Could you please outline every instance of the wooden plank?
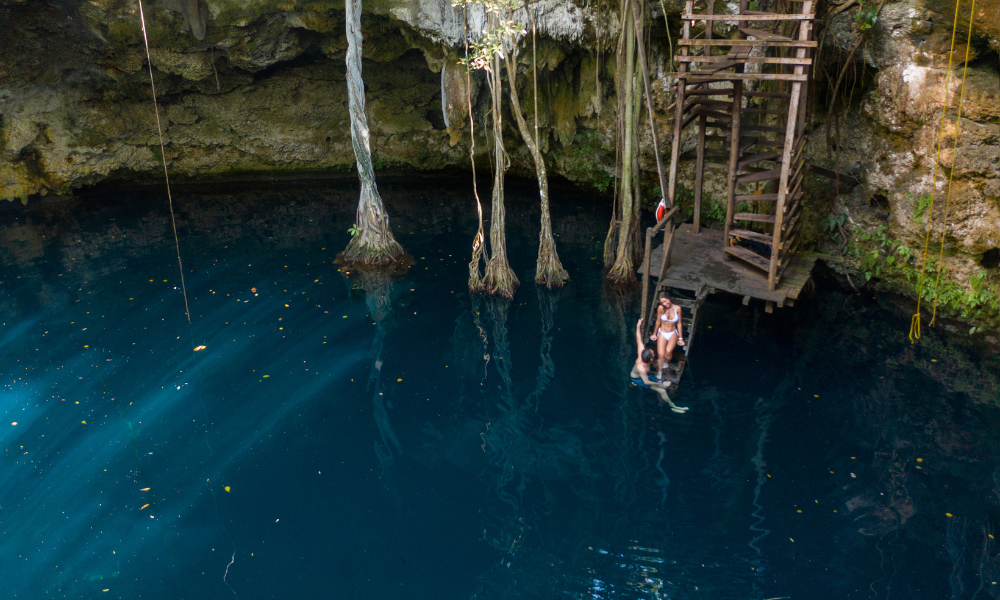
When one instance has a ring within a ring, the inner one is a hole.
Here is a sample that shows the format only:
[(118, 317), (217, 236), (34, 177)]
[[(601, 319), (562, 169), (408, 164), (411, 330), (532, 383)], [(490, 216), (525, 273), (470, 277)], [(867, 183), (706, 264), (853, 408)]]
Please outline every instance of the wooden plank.
[(769, 261), (765, 258), (745, 248), (737, 246), (728, 246), (723, 250), (728, 254), (734, 256), (766, 272), (769, 266)]
[(689, 46), (724, 47), (728, 46), (745, 47), (803, 47), (814, 48), (818, 46), (818, 41), (801, 41), (788, 39), (784, 40), (746, 40), (728, 39), (724, 38), (722, 39), (704, 39), (678, 40), (678, 46)]
[(739, 212), (733, 213), (733, 221), (746, 221), (766, 223), (775, 223), (775, 215), (768, 215), (755, 213)]
[[(726, 14), (702, 15), (687, 13), (682, 13), (681, 19), (687, 21), (726, 21), (730, 22), (743, 21), (765, 22), (772, 21), (808, 21), (815, 20), (814, 15), (804, 14), (781, 14), (777, 13), (745, 14), (734, 15)], [(753, 35), (750, 32), (746, 35)]]
[(778, 194), (776, 193), (764, 193), (760, 194), (739, 194), (735, 197), (738, 202), (756, 201), (776, 201)]
[[(697, 97), (689, 100), (688, 102), (689, 106), (699, 105), (710, 108), (728, 110), (726, 109), (731, 109), (731, 102), (722, 100), (713, 100), (706, 97)], [(782, 111), (783, 115), (784, 111)]]
[(706, 142), (705, 138), (707, 126), (707, 118), (701, 117), (698, 128), (698, 139), (696, 153), (696, 168), (693, 215), (693, 223), (696, 234), (700, 231), (701, 210), (701, 206), (703, 190), (703, 181), (705, 162), (706, 148), (705, 146)]
[(792, 38), (753, 28), (745, 27), (739, 27), (739, 31), (744, 35), (756, 38), (759, 41), (782, 41), (780, 42), (792, 41)]
[(775, 180), (781, 178), (781, 169), (774, 169), (745, 175), (741, 175), (737, 177), (737, 184), (753, 183), (763, 181)]
[(670, 75), (678, 79), (684, 80), (690, 83), (709, 83), (727, 81), (785, 81), (802, 82), (807, 81), (809, 75), (801, 74), (743, 73), (718, 73), (710, 75), (699, 71), (694, 71), (690, 73), (682, 72), (670, 73)]
[(728, 56), (702, 56), (697, 55), (685, 57), (676, 57), (675, 61), (679, 62), (696, 63), (715, 63), (722, 64), (726, 63), (730, 66), (737, 64), (777, 64), (808, 65), (812, 64), (812, 58), (791, 58), (787, 57), (753, 56), (734, 58)]
[(732, 88), (726, 89), (705, 88), (705, 89), (688, 90), (686, 93), (687, 96), (732, 96), (733, 92)]
[(723, 112), (715, 111), (704, 107), (698, 106), (691, 110), (700, 116), (713, 118), (722, 123), (729, 123), (733, 120), (731, 116)]
[[(696, 294), (705, 294), (716, 291), (736, 294), (740, 297), (747, 295), (754, 299), (771, 300), (777, 303), (784, 300), (798, 297), (806, 283), (818, 255), (810, 252), (799, 252), (794, 254), (785, 269), (781, 284), (772, 292), (767, 291), (767, 276), (756, 267), (739, 260), (724, 261), (725, 255), (722, 231), (703, 228), (699, 234), (695, 234), (691, 225), (681, 224), (674, 233), (670, 267), (656, 286), (650, 285), (652, 295), (664, 287), (686, 290)], [(652, 276), (656, 277), (661, 270), (663, 249), (660, 245), (652, 250), (650, 267)], [(644, 262), (638, 270), (640, 275), (645, 268)]]
[(854, 176), (818, 166), (811, 163), (807, 163), (806, 168), (807, 170), (821, 176), (846, 184), (852, 188), (858, 185), (861, 185), (862, 182)]
[(772, 161), (778, 158), (780, 158), (781, 154), (777, 152), (771, 151), (769, 152), (757, 153), (746, 156), (739, 161), (738, 165), (741, 169), (745, 165), (752, 163), (764, 161)]
[[(643, 272), (642, 282), (641, 318), (648, 328), (646, 303), (648, 295), (650, 275), (648, 269)], [(652, 228), (647, 228), (645, 236), (644, 263), (649, 265), (650, 259), (653, 235)]]
[(729, 231), (735, 204), (734, 198), (736, 187), (737, 167), (740, 151), (739, 143), (741, 139), (740, 135), (741, 125), (742, 89), (743, 85), (741, 81), (735, 81), (734, 86), (734, 94), (732, 104), (732, 125), (730, 139), (729, 158), (726, 179), (727, 183), (726, 192), (726, 218), (724, 222), (723, 244), (727, 244), (729, 237)]
[(772, 236), (769, 234), (762, 233), (744, 229), (730, 229), (730, 237), (736, 237), (755, 241), (769, 245), (772, 243)]

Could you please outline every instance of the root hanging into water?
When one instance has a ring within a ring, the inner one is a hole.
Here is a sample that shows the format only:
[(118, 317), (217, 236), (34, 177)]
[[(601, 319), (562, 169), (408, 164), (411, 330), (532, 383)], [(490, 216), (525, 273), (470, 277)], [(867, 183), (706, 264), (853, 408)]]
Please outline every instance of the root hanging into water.
[(375, 184), (370, 149), (370, 136), (365, 109), (364, 85), (362, 75), (361, 0), (349, 0), (345, 3), (348, 50), (346, 55), (349, 110), (352, 142), (361, 186), (361, 190), (355, 225), (357, 231), (340, 258), (343, 262), (370, 265), (385, 265), (395, 262), (404, 255), (403, 248), (393, 237), (389, 224), (388, 216)]

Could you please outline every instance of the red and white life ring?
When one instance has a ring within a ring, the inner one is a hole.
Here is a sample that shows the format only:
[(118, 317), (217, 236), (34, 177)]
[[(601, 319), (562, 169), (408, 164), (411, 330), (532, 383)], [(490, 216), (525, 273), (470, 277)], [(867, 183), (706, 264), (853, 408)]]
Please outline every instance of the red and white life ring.
[(661, 221), (665, 215), (666, 209), (665, 201), (661, 197), (661, 199), (655, 210), (655, 214), (657, 222)]

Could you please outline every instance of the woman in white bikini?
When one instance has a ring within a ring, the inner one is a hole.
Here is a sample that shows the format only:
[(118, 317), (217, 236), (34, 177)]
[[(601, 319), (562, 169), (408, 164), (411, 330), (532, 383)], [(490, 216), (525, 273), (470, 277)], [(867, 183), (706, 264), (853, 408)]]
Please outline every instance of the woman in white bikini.
[(657, 309), (657, 329), (651, 339), (656, 339), (658, 359), (658, 377), (662, 378), (665, 364), (669, 361), (677, 345), (686, 345), (683, 338), (680, 307), (672, 304), (671, 300), (665, 292), (661, 292)]

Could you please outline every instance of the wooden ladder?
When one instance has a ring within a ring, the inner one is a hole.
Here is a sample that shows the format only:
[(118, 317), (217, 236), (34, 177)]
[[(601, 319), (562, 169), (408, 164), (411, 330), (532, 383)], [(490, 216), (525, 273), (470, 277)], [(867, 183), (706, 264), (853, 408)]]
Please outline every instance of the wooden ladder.
[[(714, 0), (708, 0), (704, 13), (695, 13), (694, 0), (687, 0), (682, 17), (682, 30), (678, 45), (677, 98), (668, 188), (669, 199), (675, 201), (682, 134), (687, 126), (697, 123), (697, 147), (694, 192), (694, 232), (699, 232), (702, 213), (704, 168), (717, 168), (727, 173), (724, 255), (749, 263), (767, 274), (768, 290), (774, 292), (799, 243), (804, 158), (807, 85), (816, 42), (812, 38), (815, 4), (812, 0), (790, 0), (801, 12), (780, 14), (748, 9), (748, 0), (740, 0), (739, 15), (714, 13)], [(736, 23), (735, 38), (716, 37), (715, 22)], [(692, 37), (694, 25), (704, 23), (704, 32)]]

